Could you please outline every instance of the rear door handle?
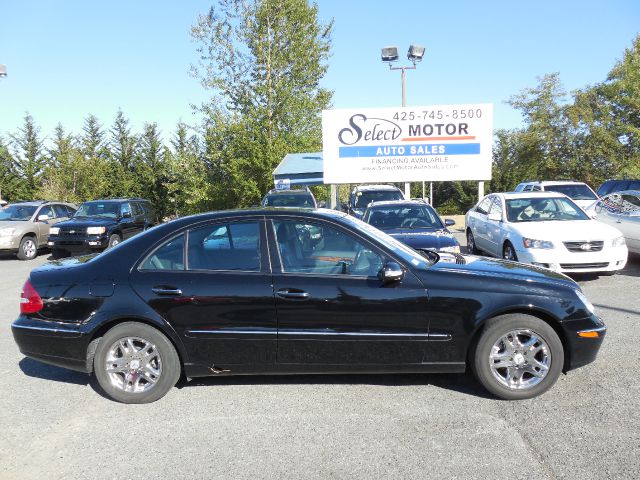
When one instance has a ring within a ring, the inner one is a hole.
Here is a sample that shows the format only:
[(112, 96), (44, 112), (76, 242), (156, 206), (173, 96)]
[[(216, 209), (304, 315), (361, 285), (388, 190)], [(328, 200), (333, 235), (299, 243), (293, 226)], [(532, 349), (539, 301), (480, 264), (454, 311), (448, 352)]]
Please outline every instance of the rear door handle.
[(182, 295), (182, 290), (174, 287), (166, 286), (157, 286), (152, 288), (153, 293), (154, 293), (158, 295), (171, 296), (178, 296)]
[(277, 291), (277, 295), (282, 298), (288, 299), (303, 300), (310, 298), (310, 294), (308, 292), (300, 291), (294, 291), (287, 289), (282, 289)]

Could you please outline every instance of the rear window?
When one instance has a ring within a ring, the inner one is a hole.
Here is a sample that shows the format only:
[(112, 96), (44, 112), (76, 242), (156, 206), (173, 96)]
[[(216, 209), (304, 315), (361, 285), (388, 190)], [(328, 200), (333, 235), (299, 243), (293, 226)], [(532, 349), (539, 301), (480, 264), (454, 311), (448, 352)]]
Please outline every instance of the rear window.
[(304, 194), (275, 194), (273, 195), (268, 195), (265, 199), (264, 206), (279, 207), (302, 207), (311, 208), (315, 207), (313, 199), (310, 195)]
[(586, 184), (566, 184), (564, 185), (551, 185), (545, 186), (545, 191), (551, 191), (564, 194), (574, 200), (597, 200), (597, 197)]

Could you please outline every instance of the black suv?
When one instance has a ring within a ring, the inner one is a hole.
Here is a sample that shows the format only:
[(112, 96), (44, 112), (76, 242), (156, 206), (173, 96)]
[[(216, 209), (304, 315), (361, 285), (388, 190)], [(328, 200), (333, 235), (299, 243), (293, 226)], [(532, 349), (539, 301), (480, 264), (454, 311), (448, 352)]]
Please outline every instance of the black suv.
[(100, 251), (114, 246), (154, 225), (155, 221), (155, 214), (148, 200), (136, 198), (128, 199), (112, 199), (88, 201), (81, 205), (71, 220), (59, 223), (50, 229), (47, 245), (51, 248), (54, 258), (66, 256), (70, 254)]
[(281, 190), (273, 189), (266, 194), (262, 200), (261, 205), (264, 207), (291, 207), (316, 208), (317, 204), (313, 194), (308, 190)]

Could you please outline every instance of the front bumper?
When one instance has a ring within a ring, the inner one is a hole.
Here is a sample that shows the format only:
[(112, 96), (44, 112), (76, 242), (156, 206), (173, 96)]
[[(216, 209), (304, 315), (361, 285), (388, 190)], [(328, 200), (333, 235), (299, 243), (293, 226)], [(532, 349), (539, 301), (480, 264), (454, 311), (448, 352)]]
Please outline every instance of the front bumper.
[[(564, 321), (561, 325), (568, 349), (565, 353), (565, 358), (564, 371), (572, 370), (588, 364), (595, 360), (606, 335), (607, 328), (603, 321), (595, 314), (584, 319)], [(580, 333), (584, 334), (588, 332), (588, 336), (581, 336)]]
[(67, 251), (73, 253), (82, 253), (105, 250), (108, 245), (108, 237), (105, 233), (100, 235), (68, 236), (63, 236), (57, 235), (48, 237), (47, 246), (52, 249)]
[(90, 367), (87, 363), (87, 357), (88, 335), (80, 330), (80, 325), (46, 321), (34, 319), (21, 315), (12, 323), (11, 327), (14, 339), (21, 353), (28, 357), (50, 364), (69, 369), (84, 372), (90, 372)]
[(19, 248), (21, 238), (14, 235), (10, 235), (6, 236), (0, 236), (0, 251), (5, 252), (17, 252)]
[(626, 246), (620, 247), (606, 247), (602, 250), (597, 252), (571, 252), (561, 247), (550, 249), (529, 249), (521, 248), (516, 251), (518, 257), (518, 261), (544, 267), (562, 273), (586, 273), (611, 272), (623, 269), (627, 264), (628, 251)]

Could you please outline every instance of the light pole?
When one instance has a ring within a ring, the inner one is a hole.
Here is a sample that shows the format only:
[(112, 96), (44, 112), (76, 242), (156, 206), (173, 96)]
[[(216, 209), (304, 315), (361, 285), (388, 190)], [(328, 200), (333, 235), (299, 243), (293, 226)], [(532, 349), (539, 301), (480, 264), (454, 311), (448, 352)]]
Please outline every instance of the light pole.
[(0, 78), (8, 76), (7, 75), (6, 66), (2, 64), (0, 64)]
[[(381, 60), (389, 64), (389, 70), (401, 70), (402, 94), (402, 107), (406, 107), (406, 90), (405, 86), (406, 76), (406, 70), (413, 70), (417, 68), (415, 64), (422, 61), (425, 51), (425, 47), (418, 45), (412, 44), (409, 48), (407, 55), (408, 60), (412, 61), (412, 65), (408, 66), (395, 66), (391, 65), (399, 59), (398, 50), (397, 46), (390, 46), (382, 48), (381, 53)], [(405, 182), (405, 197), (410, 199), (410, 182)]]

